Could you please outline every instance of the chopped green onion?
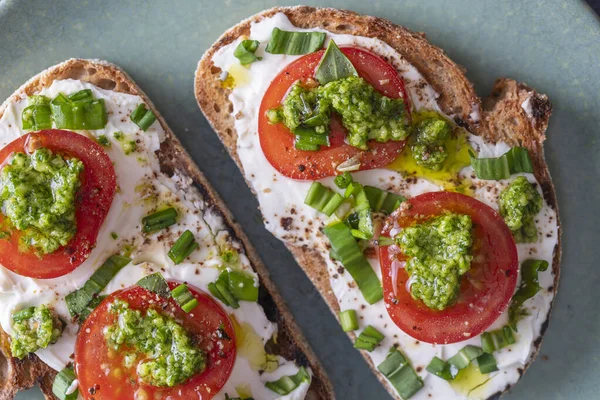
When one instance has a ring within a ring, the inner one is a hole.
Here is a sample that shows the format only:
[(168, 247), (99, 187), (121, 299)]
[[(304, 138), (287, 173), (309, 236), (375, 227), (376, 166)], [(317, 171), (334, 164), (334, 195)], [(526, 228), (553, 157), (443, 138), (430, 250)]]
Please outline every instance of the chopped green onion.
[(254, 54), (258, 48), (260, 43), (256, 40), (242, 40), (238, 45), (234, 51), (234, 55), (240, 62), (240, 64), (245, 65), (250, 64), (260, 59)]
[(171, 291), (171, 296), (175, 299), (184, 312), (188, 313), (198, 306), (198, 300), (196, 299), (188, 288), (186, 284), (181, 284)]
[(521, 265), (521, 283), (519, 288), (513, 297), (509, 309), (509, 323), (513, 330), (517, 331), (517, 324), (519, 317), (523, 314), (521, 307), (526, 301), (536, 295), (541, 288), (539, 281), (538, 273), (541, 271), (546, 271), (550, 265), (546, 260), (527, 259)]
[(484, 353), (477, 358), (477, 362), (479, 367), (480, 374), (488, 374), (492, 372), (498, 371), (497, 363), (495, 358), (492, 354), (488, 353)]
[(135, 284), (149, 291), (154, 293), (163, 298), (167, 298), (167, 299), (171, 297), (171, 291), (167, 282), (164, 278), (161, 273), (157, 272), (146, 276), (141, 279)]
[(295, 148), (302, 150), (307, 150), (311, 146), (316, 146), (317, 151), (321, 145), (326, 146), (330, 146), (329, 138), (329, 134), (322, 134), (317, 132), (313, 129), (300, 126), (292, 130), (295, 136)]
[(78, 92), (72, 94), (68, 96), (68, 99), (74, 102), (79, 101), (86, 101), (93, 100), (92, 90), (90, 89), (85, 89)]
[(379, 212), (380, 211), (386, 214), (390, 214), (398, 208), (402, 202), (406, 200), (403, 196), (393, 193), (382, 190), (376, 187), (370, 186), (365, 186), (364, 189), (370, 205), (373, 211)]
[(26, 308), (17, 312), (12, 315), (13, 320), (16, 322), (21, 322), (30, 319), (33, 315), (35, 311), (35, 307), (31, 305), (31, 307)]
[(478, 179), (494, 180), (507, 179), (513, 174), (518, 173), (533, 173), (533, 166), (527, 149), (522, 147), (514, 147), (501, 156), (496, 158), (477, 158), (470, 151), (471, 164)]
[(49, 105), (51, 100), (51, 99), (44, 95), (32, 95), (28, 97), (28, 101), (27, 102), (28, 106), (35, 105)]
[(482, 348), (484, 352), (491, 354), (495, 351), (515, 343), (515, 340), (511, 326), (506, 326), (501, 329), (486, 332), (482, 333), (481, 338)]
[(147, 131), (150, 126), (155, 122), (156, 118), (155, 114), (142, 103), (137, 106), (130, 116), (131, 121), (133, 122), (144, 131)]
[(366, 350), (371, 352), (384, 340), (385, 336), (373, 327), (370, 325), (363, 330), (357, 338), (354, 344), (354, 348), (359, 349)]
[(253, 277), (241, 272), (229, 270), (224, 270), (219, 276), (216, 282), (210, 283), (208, 286), (209, 291), (218, 299), (223, 303), (235, 309), (239, 308), (239, 301), (247, 301), (254, 302), (258, 301), (258, 288), (256, 285)]
[(342, 189), (346, 189), (351, 182), (352, 184), (353, 180), (352, 175), (348, 172), (344, 172), (343, 174), (339, 175), (338, 175), (334, 178), (334, 182), (338, 188)]
[(199, 244), (195, 241), (194, 236), (190, 230), (186, 230), (178, 239), (171, 248), (168, 253), (169, 258), (177, 265), (184, 261), (193, 251), (199, 247)]
[(345, 193), (346, 198), (353, 196), (355, 200), (355, 210), (358, 216), (358, 229), (352, 230), (351, 233), (360, 239), (368, 240), (372, 238), (374, 231), (370, 202), (369, 201), (363, 185), (356, 182), (352, 182), (347, 187)]
[(458, 370), (456, 367), (441, 359), (435, 356), (426, 368), (427, 371), (447, 381), (452, 380), (457, 376)]
[(272, 54), (301, 55), (314, 52), (322, 48), (325, 38), (325, 33), (317, 32), (299, 32), (283, 31), (278, 28), (274, 28), (272, 32), (271, 37), (265, 51)]
[(393, 244), (394, 244), (394, 240), (392, 238), (385, 236), (380, 236), (377, 241), (377, 245), (381, 247), (382, 246), (389, 246)]
[(52, 388), (52, 393), (60, 400), (76, 400), (78, 397), (78, 388), (69, 393), (74, 381), (77, 379), (73, 367), (67, 367), (60, 371), (56, 376), (53, 383)]
[(351, 76), (358, 76), (358, 73), (352, 63), (338, 47), (333, 40), (330, 40), (326, 50), (315, 72), (315, 77), (321, 85)]
[(98, 296), (94, 297), (81, 313), (80, 313), (78, 317), (78, 321), (79, 323), (83, 323), (96, 307), (98, 307), (102, 301), (107, 297), (103, 295), (102, 296)]
[(321, 184), (321, 183), (315, 181), (311, 186), (304, 201), (305, 204), (329, 216), (331, 216), (344, 201), (344, 197)]
[(358, 320), (356, 311), (352, 309), (348, 309), (339, 313), (339, 317), (342, 328), (344, 332), (348, 332), (356, 330), (359, 326), (358, 324)]
[(392, 348), (383, 362), (376, 368), (387, 378), (391, 385), (395, 388), (402, 399), (407, 400), (420, 390), (424, 385), (422, 379), (419, 377), (403, 355), (397, 349)]
[(296, 374), (292, 376), (284, 376), (276, 381), (270, 382), (266, 382), (265, 386), (274, 392), (282, 396), (289, 394), (304, 382), (310, 382), (310, 376), (303, 365)]
[(178, 215), (176, 210), (172, 207), (145, 216), (142, 220), (143, 227), (142, 229), (144, 233), (149, 233), (157, 231), (163, 229), (176, 223), (176, 219)]
[(120, 255), (113, 255), (106, 260), (92, 275), (85, 283), (82, 288), (68, 294), (65, 299), (67, 306), (72, 317), (76, 317), (84, 311), (89, 304), (106, 286), (122, 268), (131, 262), (131, 259)]
[(52, 118), (57, 129), (76, 129), (80, 130), (84, 129), (89, 130), (103, 129), (106, 125), (108, 120), (104, 99), (93, 99), (91, 90), (88, 89), (75, 93), (67, 97), (61, 93), (50, 102)]
[(342, 264), (356, 282), (366, 301), (370, 304), (374, 304), (383, 298), (383, 293), (380, 281), (359, 247), (350, 230), (344, 223), (336, 223), (324, 228), (323, 231), (330, 241), (333, 250), (340, 260)]
[(467, 345), (454, 356), (447, 360), (449, 364), (455, 367), (459, 370), (461, 370), (465, 368), (469, 365), (471, 361), (478, 357), (483, 353), (482, 349), (476, 346), (471, 345)]
[(23, 110), (22, 115), (22, 126), (24, 130), (39, 130), (48, 129), (52, 128), (52, 115), (50, 107), (48, 104), (33, 104), (28, 106)]

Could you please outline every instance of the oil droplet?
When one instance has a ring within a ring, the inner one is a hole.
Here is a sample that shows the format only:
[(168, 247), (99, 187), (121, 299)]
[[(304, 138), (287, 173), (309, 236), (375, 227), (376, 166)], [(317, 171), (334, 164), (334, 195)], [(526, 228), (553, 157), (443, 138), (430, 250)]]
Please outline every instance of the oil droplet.
[(468, 367), (460, 371), (454, 380), (450, 381), (450, 385), (458, 392), (466, 396), (470, 399), (478, 399), (483, 398), (484, 390), (488, 381), (491, 379), (489, 374), (481, 374), (477, 366), (472, 362)]
[(234, 63), (229, 67), (228, 72), (227, 78), (221, 83), (222, 87), (228, 89), (232, 89), (237, 86), (242, 86), (248, 84), (250, 81), (250, 74), (248, 68), (243, 66), (238, 63)]
[(457, 134), (449, 138), (445, 143), (446, 148), (448, 152), (448, 157), (445, 161), (441, 170), (434, 171), (419, 165), (414, 160), (410, 147), (406, 146), (400, 154), (387, 168), (400, 172), (404, 177), (416, 177), (425, 179), (441, 187), (445, 190), (458, 192), (472, 196), (471, 184), (470, 180), (459, 176), (459, 172), (465, 167), (470, 165), (470, 159), (469, 150), (474, 151), (468, 142), (467, 137), (461, 130), (456, 130)]
[(236, 319), (234, 315), (230, 315), (234, 327), (236, 339), (237, 350), (238, 354), (248, 360), (252, 369), (257, 371), (262, 369), (267, 363), (267, 356), (262, 339), (255, 331), (249, 323), (245, 322), (239, 323)]

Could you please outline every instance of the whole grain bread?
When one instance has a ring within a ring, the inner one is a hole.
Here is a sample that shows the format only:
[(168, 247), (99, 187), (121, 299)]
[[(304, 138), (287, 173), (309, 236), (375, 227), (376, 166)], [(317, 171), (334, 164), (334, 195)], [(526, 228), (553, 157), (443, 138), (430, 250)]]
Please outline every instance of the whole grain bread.
[[(333, 390), (326, 374), (293, 319), (271, 280), (267, 271), (245, 235), (219, 196), (208, 182), (150, 100), (126, 73), (115, 65), (104, 61), (81, 59), (70, 59), (35, 76), (20, 88), (0, 106), (0, 118), (10, 102), (17, 101), (25, 95), (32, 95), (49, 86), (56, 80), (73, 79), (91, 83), (101, 88), (140, 96), (155, 114), (166, 134), (166, 140), (162, 143), (157, 153), (162, 171), (170, 176), (175, 172), (181, 176), (189, 178), (194, 181), (194, 187), (212, 212), (221, 216), (233, 240), (238, 240), (260, 279), (259, 302), (264, 309), (268, 319), (278, 324), (278, 353), (285, 358), (295, 360), (301, 365), (310, 366), (313, 372), (313, 378), (307, 398), (313, 400), (326, 400), (334, 398)], [(8, 344), (8, 335), (0, 329), (0, 400), (11, 400), (19, 390), (26, 389), (38, 383), (47, 399), (54, 399), (51, 388), (56, 372), (46, 365), (33, 354), (23, 360), (12, 358)]]
[[(293, 25), (302, 28), (322, 28), (336, 34), (348, 34), (381, 39), (392, 47), (421, 73), (425, 79), (439, 94), (438, 103), (444, 113), (452, 117), (456, 123), (491, 142), (504, 141), (512, 145), (520, 145), (529, 148), (535, 168), (535, 175), (543, 190), (545, 200), (558, 213), (556, 197), (547, 165), (544, 159), (543, 144), (552, 106), (547, 97), (522, 84), (502, 77), (496, 81), (492, 95), (482, 102), (464, 73), (465, 69), (455, 63), (439, 48), (429, 43), (424, 34), (412, 32), (387, 20), (338, 9), (297, 6), (272, 8), (250, 17), (225, 32), (201, 58), (195, 76), (195, 94), (200, 108), (242, 172), (243, 168), (236, 150), (237, 134), (234, 125), (233, 107), (228, 98), (230, 90), (222, 87), (220, 77), (222, 71), (212, 63), (212, 57), (219, 49), (231, 43), (241, 36), (249, 36), (251, 24), (281, 12), (287, 16)], [(325, 261), (320, 254), (306, 246), (286, 245), (301, 267), (317, 288), (335, 315), (339, 313), (339, 306), (331, 288)], [(381, 382), (395, 399), (401, 399), (384, 377), (376, 371), (369, 357), (363, 351), (363, 356)], [(558, 285), (561, 249), (559, 240), (554, 252), (553, 267), (555, 278), (553, 291)], [(526, 366), (521, 373), (531, 364), (538, 352), (542, 341), (541, 337), (534, 342), (535, 348)], [(531, 107), (528, 112), (521, 106), (527, 99)], [(547, 319), (542, 328), (542, 337), (548, 323)], [(490, 397), (495, 399), (503, 393), (499, 392)], [(354, 340), (355, 334), (350, 332), (350, 337)]]

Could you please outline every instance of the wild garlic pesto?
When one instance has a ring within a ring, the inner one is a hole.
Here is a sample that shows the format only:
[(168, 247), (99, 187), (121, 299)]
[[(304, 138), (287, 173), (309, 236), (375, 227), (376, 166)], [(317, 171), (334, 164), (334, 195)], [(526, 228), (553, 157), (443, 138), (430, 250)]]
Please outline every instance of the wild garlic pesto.
[(299, 82), (295, 83), (286, 97), (280, 110), (270, 110), (269, 118), (272, 123), (282, 122), (292, 131), (302, 127), (314, 129), (318, 134), (328, 134), (330, 117), (333, 110), (340, 115), (344, 126), (348, 131), (348, 142), (355, 147), (366, 150), (368, 140), (374, 139), (380, 142), (405, 139), (409, 133), (404, 101), (400, 99), (392, 99), (382, 95), (371, 85), (362, 78), (355, 76), (350, 76), (319, 86), (308, 87)]
[(138, 310), (130, 309), (128, 303), (121, 300), (115, 300), (110, 306), (110, 312), (118, 316), (118, 321), (105, 329), (105, 337), (107, 344), (116, 351), (127, 351), (123, 360), (125, 368), (132, 368), (137, 364), (137, 374), (141, 381), (150, 385), (162, 387), (174, 387), (206, 368), (206, 356), (203, 351), (195, 347), (184, 327), (173, 318), (160, 313), (153, 309), (149, 309), (144, 313)]
[(2, 212), (14, 227), (23, 233), (21, 238), (23, 246), (32, 247), (41, 254), (48, 254), (67, 244), (76, 233), (75, 209), (75, 199), (77, 191), (81, 186), (80, 175), (84, 168), (83, 162), (75, 158), (65, 158), (45, 148), (40, 148), (30, 155), (22, 153), (15, 153), (0, 174), (0, 199), (2, 203)]
[(460, 289), (461, 277), (469, 270), (472, 258), (471, 249), (473, 242), (471, 216), (449, 213), (431, 219), (425, 222), (404, 229), (394, 238), (397, 244), (408, 258), (405, 268), (410, 278), (410, 291), (413, 298), (423, 301), (428, 307), (438, 310), (443, 310), (454, 302)]
[(523, 176), (519, 176), (500, 193), (498, 200), (500, 214), (502, 215), (507, 225), (511, 229), (514, 238), (517, 243), (529, 243), (536, 242), (538, 237), (537, 228), (535, 222), (535, 216), (539, 213), (543, 206), (543, 199), (534, 186)]
[(48, 308), (44, 305), (30, 308), (13, 315), (14, 323), (13, 327), (14, 333), (11, 337), (10, 344), (11, 354), (15, 357), (21, 359), (25, 358), (28, 354), (47, 347), (51, 344), (56, 342), (62, 333), (64, 325), (56, 315)]
[(410, 146), (416, 164), (434, 171), (439, 171), (448, 157), (448, 152), (444, 143), (449, 138), (452, 133), (452, 127), (446, 120), (434, 113), (431, 113), (436, 115), (427, 117), (419, 121), (415, 124)]

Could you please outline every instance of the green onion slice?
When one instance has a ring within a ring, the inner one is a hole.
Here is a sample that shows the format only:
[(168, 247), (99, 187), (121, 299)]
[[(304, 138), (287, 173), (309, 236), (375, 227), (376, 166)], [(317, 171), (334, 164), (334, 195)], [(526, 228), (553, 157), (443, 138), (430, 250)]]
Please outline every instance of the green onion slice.
[(382, 212), (386, 214), (390, 214), (398, 208), (402, 202), (406, 200), (406, 198), (400, 195), (382, 190), (376, 187), (370, 186), (365, 186), (364, 189), (370, 205), (373, 211)]
[(389, 381), (403, 399), (407, 400), (419, 391), (424, 385), (422, 380), (416, 373), (403, 355), (397, 349), (392, 348), (385, 359), (377, 368)]
[(199, 247), (199, 244), (195, 240), (193, 233), (189, 230), (186, 230), (178, 239), (171, 248), (168, 253), (169, 258), (177, 265), (184, 261), (193, 251)]
[(188, 313), (198, 306), (198, 301), (193, 295), (189, 289), (186, 284), (181, 284), (175, 288), (171, 291), (171, 295), (185, 312)]
[(242, 40), (238, 45), (234, 51), (234, 55), (240, 62), (240, 64), (245, 65), (250, 64), (260, 59), (254, 54), (258, 48), (260, 43), (256, 40)]
[(92, 275), (86, 282), (82, 288), (68, 294), (65, 299), (67, 306), (72, 317), (76, 317), (82, 313), (90, 303), (106, 286), (122, 268), (131, 262), (131, 259), (120, 255), (113, 255), (106, 260)]
[(358, 217), (358, 229), (354, 229), (351, 231), (354, 236), (360, 239), (367, 240), (371, 239), (374, 233), (373, 221), (372, 220), (371, 206), (363, 185), (356, 182), (352, 182), (347, 187), (345, 193), (346, 198), (353, 196), (355, 200), (355, 210)]
[(67, 367), (59, 372), (56, 376), (53, 383), (52, 390), (53, 394), (60, 400), (76, 400), (78, 397), (78, 388), (72, 391), (72, 393), (68, 393), (70, 390), (73, 383), (76, 379), (76, 376), (73, 367)]
[(231, 270), (224, 270), (219, 276), (216, 282), (210, 283), (208, 286), (209, 292), (223, 303), (235, 309), (239, 308), (239, 301), (245, 301), (254, 302), (258, 301), (258, 288), (253, 277), (245, 273)]
[(35, 307), (31, 305), (31, 307), (26, 308), (14, 313), (12, 317), (15, 322), (21, 322), (30, 319), (33, 315), (35, 311)]
[(146, 104), (140, 103), (130, 116), (131, 121), (133, 122), (144, 131), (147, 131), (150, 126), (156, 121), (156, 117), (154, 113), (150, 109), (146, 108)]
[(305, 204), (329, 216), (331, 216), (344, 201), (344, 197), (323, 185), (319, 182), (314, 181), (311, 186), (304, 201)]
[[(325, 134), (318, 133), (315, 129), (308, 127), (301, 126), (296, 128), (291, 132), (295, 134), (295, 148), (302, 150), (307, 150), (312, 151), (320, 149), (320, 145), (326, 146), (330, 146), (329, 135)], [(306, 121), (310, 121), (310, 119)]]
[(161, 273), (157, 272), (146, 276), (140, 279), (136, 284), (136, 285), (156, 294), (161, 297), (167, 299), (171, 297), (171, 291), (167, 282), (164, 278)]
[(383, 293), (380, 281), (369, 263), (363, 254), (351, 232), (350, 228), (341, 222), (325, 227), (323, 231), (330, 241), (333, 250), (345, 268), (356, 282), (366, 301), (370, 304), (374, 304), (383, 298)]
[(344, 332), (354, 331), (354, 330), (358, 329), (359, 325), (358, 324), (358, 320), (356, 311), (352, 309), (348, 309), (339, 313), (339, 317), (342, 328)]
[(303, 365), (296, 374), (291, 376), (284, 376), (276, 381), (270, 382), (266, 382), (265, 386), (274, 392), (280, 395), (286, 395), (290, 393), (294, 390), (301, 384), (304, 382), (310, 382), (310, 376)]
[(315, 78), (323, 85), (327, 84), (327, 83), (351, 76), (359, 76), (355, 68), (351, 62), (346, 56), (338, 47), (333, 40), (330, 40), (326, 50), (315, 72)]
[(100, 295), (95, 297), (90, 301), (90, 302), (79, 315), (78, 317), (78, 321), (79, 323), (83, 323), (94, 310), (94, 309), (100, 305), (100, 303), (108, 296)]
[(342, 189), (346, 189), (347, 188), (349, 184), (353, 182), (353, 178), (351, 174), (347, 172), (342, 173), (344, 174), (338, 175), (334, 178), (334, 182), (338, 188)]
[(471, 345), (467, 345), (454, 356), (447, 360), (449, 364), (455, 367), (459, 370), (465, 369), (469, 365), (471, 361), (483, 354), (483, 350), (476, 346)]
[(471, 161), (471, 165), (479, 179), (493, 180), (508, 179), (512, 174), (519, 173), (533, 173), (533, 165), (527, 149), (523, 147), (514, 147), (501, 156), (496, 158), (477, 158), (470, 151)]
[(484, 374), (488, 374), (492, 372), (498, 371), (497, 363), (495, 358), (492, 354), (488, 353), (484, 353), (477, 358), (477, 362), (479, 367), (480, 373)]
[(67, 96), (61, 93), (50, 102), (50, 107), (53, 121), (56, 128), (61, 129), (93, 130), (102, 129), (106, 126), (108, 119), (104, 99), (94, 99), (92, 93), (91, 89), (86, 89)]
[(175, 208), (172, 207), (153, 213), (142, 218), (142, 229), (144, 233), (149, 233), (154, 232), (175, 224), (178, 214)]
[(317, 32), (299, 32), (283, 31), (278, 28), (274, 28), (272, 32), (270, 40), (265, 51), (272, 54), (301, 55), (314, 52), (322, 48), (326, 36), (325, 33)]
[(443, 360), (435, 356), (426, 368), (427, 371), (445, 380), (449, 381), (454, 379), (458, 373), (458, 369), (454, 366)]
[(507, 325), (500, 329), (486, 332), (482, 333), (481, 338), (482, 348), (485, 353), (491, 354), (495, 351), (503, 348), (511, 344), (514, 344), (516, 341), (511, 327)]
[(24, 130), (35, 130), (52, 129), (52, 113), (49, 104), (31, 104), (24, 109), (22, 113), (22, 126)]
[(517, 331), (517, 324), (518, 320), (523, 314), (521, 307), (526, 301), (536, 295), (542, 287), (539, 284), (539, 278), (538, 273), (541, 271), (546, 271), (550, 265), (546, 260), (527, 259), (521, 265), (521, 283), (519, 288), (513, 297), (509, 309), (509, 323), (513, 330)]
[(354, 344), (354, 348), (359, 349), (365, 350), (371, 352), (382, 342), (385, 336), (376, 329), (370, 325), (363, 330), (357, 338)]

